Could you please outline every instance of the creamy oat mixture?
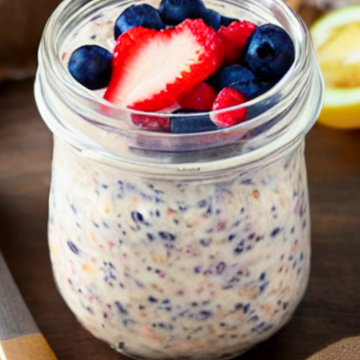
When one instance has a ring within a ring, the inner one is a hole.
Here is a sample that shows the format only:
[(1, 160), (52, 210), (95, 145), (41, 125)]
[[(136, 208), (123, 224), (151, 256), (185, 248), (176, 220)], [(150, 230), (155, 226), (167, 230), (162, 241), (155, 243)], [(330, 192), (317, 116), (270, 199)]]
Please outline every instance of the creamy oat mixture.
[(106, 341), (119, 351), (139, 358), (160, 359), (213, 359), (233, 357), (271, 335), (288, 321), (305, 290), (309, 273), (310, 245), (308, 201), (305, 166), (301, 147), (293, 154), (267, 168), (259, 168), (251, 174), (242, 174), (240, 170), (211, 181), (171, 181), (137, 175), (96, 163), (80, 157), (60, 140), (56, 140), (53, 161), (53, 173), (50, 202), (49, 239), (55, 276), (60, 292), (81, 323), (96, 336)]

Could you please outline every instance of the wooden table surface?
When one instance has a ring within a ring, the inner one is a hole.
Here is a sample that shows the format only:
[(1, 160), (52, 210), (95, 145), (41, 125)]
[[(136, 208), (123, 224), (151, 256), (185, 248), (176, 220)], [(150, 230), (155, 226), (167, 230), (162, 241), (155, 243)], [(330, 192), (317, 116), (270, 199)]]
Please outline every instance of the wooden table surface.
[[(329, 344), (347, 336), (360, 335), (360, 135), (360, 131), (341, 132), (315, 125), (308, 136), (306, 152), (311, 203), (313, 253), (311, 278), (306, 295), (291, 322), (271, 339), (255, 348), (243, 356), (241, 360), (302, 360)], [(66, 306), (56, 289), (53, 281), (49, 259), (47, 241), (47, 203), (49, 187), (52, 139), (51, 134), (40, 118), (33, 99), (33, 79), (21, 82), (0, 84), (0, 246), (18, 285), (36, 321), (60, 360), (116, 360), (125, 359), (86, 332), (77, 322)]]

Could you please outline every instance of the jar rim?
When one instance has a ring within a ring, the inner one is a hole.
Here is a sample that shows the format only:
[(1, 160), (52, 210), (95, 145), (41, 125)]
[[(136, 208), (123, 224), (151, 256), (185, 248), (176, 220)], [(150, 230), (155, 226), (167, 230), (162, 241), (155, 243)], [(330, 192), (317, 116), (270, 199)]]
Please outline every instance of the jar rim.
[[(52, 33), (49, 30), (62, 14), (69, 6), (78, 0), (64, 0), (55, 10), (49, 19), (45, 27), (44, 32), (43, 41), (44, 45), (43, 49), (48, 61), (54, 64), (53, 69), (58, 81), (62, 84), (69, 90), (71, 94), (82, 98), (86, 101), (95, 101), (99, 105), (114, 110), (115, 113), (119, 111), (129, 114), (143, 115), (163, 117), (168, 117), (170, 113), (147, 111), (143, 111), (131, 109), (110, 102), (99, 96), (95, 96), (71, 77), (68, 71), (62, 64), (60, 54), (58, 54), (57, 43), (51, 36), (45, 36)], [(215, 115), (248, 107), (256, 103), (260, 103), (272, 97), (283, 85), (292, 80), (295, 70), (303, 66), (303, 59), (300, 55), (303, 51), (302, 47), (306, 44), (299, 44), (299, 42), (294, 42), (295, 48), (295, 57), (294, 62), (287, 72), (274, 86), (264, 93), (259, 96), (244, 103), (233, 107), (214, 111), (206, 111), (193, 114), (171, 114), (172, 117), (200, 117), (204, 115), (213, 114)], [(304, 35), (307, 31), (303, 22), (296, 13), (292, 11), (290, 7), (282, 0), (270, 0), (278, 6), (280, 11), (296, 20), (294, 23), (298, 26), (297, 32), (302, 31), (303, 39), (307, 40)], [(94, 0), (87, 3), (90, 4), (103, 1), (101, 0)], [(241, 123), (237, 125), (242, 125), (245, 123)]]
[[(176, 134), (165, 132), (153, 132), (137, 128), (130, 128), (128, 124), (118, 120), (116, 115), (120, 113), (122, 117), (130, 116), (135, 114), (146, 116), (169, 117), (169, 114), (154, 112), (147, 112), (132, 110), (113, 104), (99, 97), (90, 96), (89, 92), (75, 82), (61, 62), (58, 42), (54, 41), (55, 31), (51, 31), (59, 21), (59, 17), (74, 3), (84, 3), (88, 6), (104, 2), (101, 0), (89, 1), (65, 0), (59, 6), (50, 18), (45, 28), (39, 51), (39, 61), (38, 78), (43, 77), (42, 82), (55, 83), (62, 89), (54, 90), (54, 85), (50, 86), (59, 98), (66, 95), (68, 101), (77, 101), (76, 107), (82, 111), (104, 109), (105, 106), (107, 116), (96, 116), (96, 124), (100, 127), (110, 128), (116, 131), (124, 131), (152, 139), (169, 140), (188, 141), (197, 140), (201, 138), (232, 134), (229, 138), (231, 143), (241, 141), (241, 136), (248, 131), (260, 126), (265, 126), (268, 121), (268, 112), (266, 111), (248, 120), (234, 126), (220, 129), (215, 131), (189, 134)], [(291, 67), (281, 80), (272, 88), (260, 96), (243, 104), (214, 112), (204, 112), (195, 114), (171, 114), (171, 117), (190, 117), (195, 118), (207, 115), (214, 116), (245, 108), (249, 109), (259, 105), (273, 103), (271, 109), (276, 108), (280, 101), (276, 102), (279, 98), (279, 93), (287, 91), (287, 97), (296, 87), (302, 80), (302, 87), (311, 87), (306, 81), (304, 74), (304, 68), (308, 72), (311, 65), (316, 74), (307, 78), (320, 85), (318, 91), (318, 99), (315, 110), (310, 118), (300, 121), (294, 118), (296, 125), (290, 123), (291, 129), (287, 128), (286, 135), (288, 140), (306, 133), (316, 120), (319, 114), (323, 100), (323, 89), (322, 78), (316, 62), (308, 33), (305, 25), (299, 16), (294, 12), (281, 0), (266, 0), (257, 6), (267, 7), (274, 6), (277, 12), (291, 24), (294, 30), (290, 34), (293, 38), (295, 49), (295, 60)], [(264, 153), (271, 151), (271, 142), (252, 151), (260, 150)], [(51, 129), (50, 123), (43, 117)], [(161, 151), (172, 150), (174, 149), (161, 149)], [(255, 2), (255, 0), (245, 0), (249, 2)], [(38, 91), (37, 98), (42, 95)], [(280, 147), (279, 142), (274, 148)], [(214, 144), (220, 147), (224, 144)], [(68, 26), (66, 22), (62, 27)], [(243, 156), (248, 154), (239, 154)], [(110, 4), (111, 0), (107, 0)]]

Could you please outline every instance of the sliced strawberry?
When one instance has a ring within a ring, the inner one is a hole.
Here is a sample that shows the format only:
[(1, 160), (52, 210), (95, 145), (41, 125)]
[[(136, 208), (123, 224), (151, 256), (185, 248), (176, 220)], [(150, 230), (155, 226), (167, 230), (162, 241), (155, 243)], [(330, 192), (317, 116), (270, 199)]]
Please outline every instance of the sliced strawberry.
[(175, 103), (177, 96), (181, 93), (189, 91), (202, 82), (221, 66), (224, 52), (222, 43), (215, 30), (205, 25), (201, 19), (195, 20), (186, 20), (174, 28), (158, 31), (141, 27), (133, 28), (119, 37), (114, 50), (113, 71), (112, 77), (104, 98), (111, 102), (121, 106), (144, 111), (157, 111), (169, 107)]
[(208, 111), (212, 109), (212, 105), (217, 95), (215, 89), (206, 83), (202, 83), (197, 86), (189, 92), (181, 93), (177, 98), (177, 102), (182, 108), (186, 109), (190, 109), (200, 111)]
[[(238, 91), (234, 89), (230, 88), (224, 88), (218, 95), (214, 102), (212, 110), (219, 110), (231, 107), (242, 104), (246, 101), (245, 97)], [(217, 126), (222, 127), (226, 127), (230, 126), (235, 125), (245, 120), (246, 116), (246, 108), (243, 108), (235, 110), (230, 110), (226, 112), (220, 114), (212, 115), (211, 119)]]
[(146, 115), (134, 114), (133, 113), (131, 117), (133, 123), (140, 128), (145, 130), (152, 131), (166, 132), (170, 131), (170, 118), (168, 117), (162, 117)]
[(224, 57), (224, 64), (227, 65), (233, 64), (239, 60), (241, 56), (247, 40), (257, 26), (251, 22), (245, 21), (234, 21), (227, 27), (222, 26), (218, 31), (218, 34), (222, 41), (224, 45), (225, 54)]

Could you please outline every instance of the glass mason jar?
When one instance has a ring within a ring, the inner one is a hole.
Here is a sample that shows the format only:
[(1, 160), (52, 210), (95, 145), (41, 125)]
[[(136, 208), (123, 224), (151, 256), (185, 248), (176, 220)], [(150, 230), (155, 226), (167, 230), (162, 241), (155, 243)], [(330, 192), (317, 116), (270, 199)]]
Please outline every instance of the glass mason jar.
[[(281, 81), (265, 94), (245, 104), (225, 111), (236, 111), (246, 106), (247, 121), (232, 127), (205, 133), (177, 134), (139, 129), (132, 122), (140, 117), (159, 125), (168, 115), (136, 112), (113, 105), (75, 83), (67, 71), (64, 58), (76, 47), (94, 40), (91, 30), (106, 32), (123, 7), (138, 1), (104, 0), (91, 1), (65, 0), (48, 20), (39, 50), (39, 64), (35, 86), (36, 101), (43, 119), (54, 134), (54, 145), (49, 222), (49, 244), (54, 275), (60, 293), (77, 318), (85, 328), (120, 352), (138, 359), (225, 359), (235, 357), (275, 333), (289, 320), (303, 295), (308, 281), (310, 261), (310, 229), (307, 181), (304, 157), (304, 137), (319, 115), (323, 98), (323, 84), (305, 25), (281, 0), (208, 1), (207, 6), (229, 16), (261, 23), (270, 22), (283, 26), (293, 39), (296, 53), (295, 63)], [(88, 38), (79, 36), (87, 26)], [(159, 1), (146, 1), (157, 7)]]

